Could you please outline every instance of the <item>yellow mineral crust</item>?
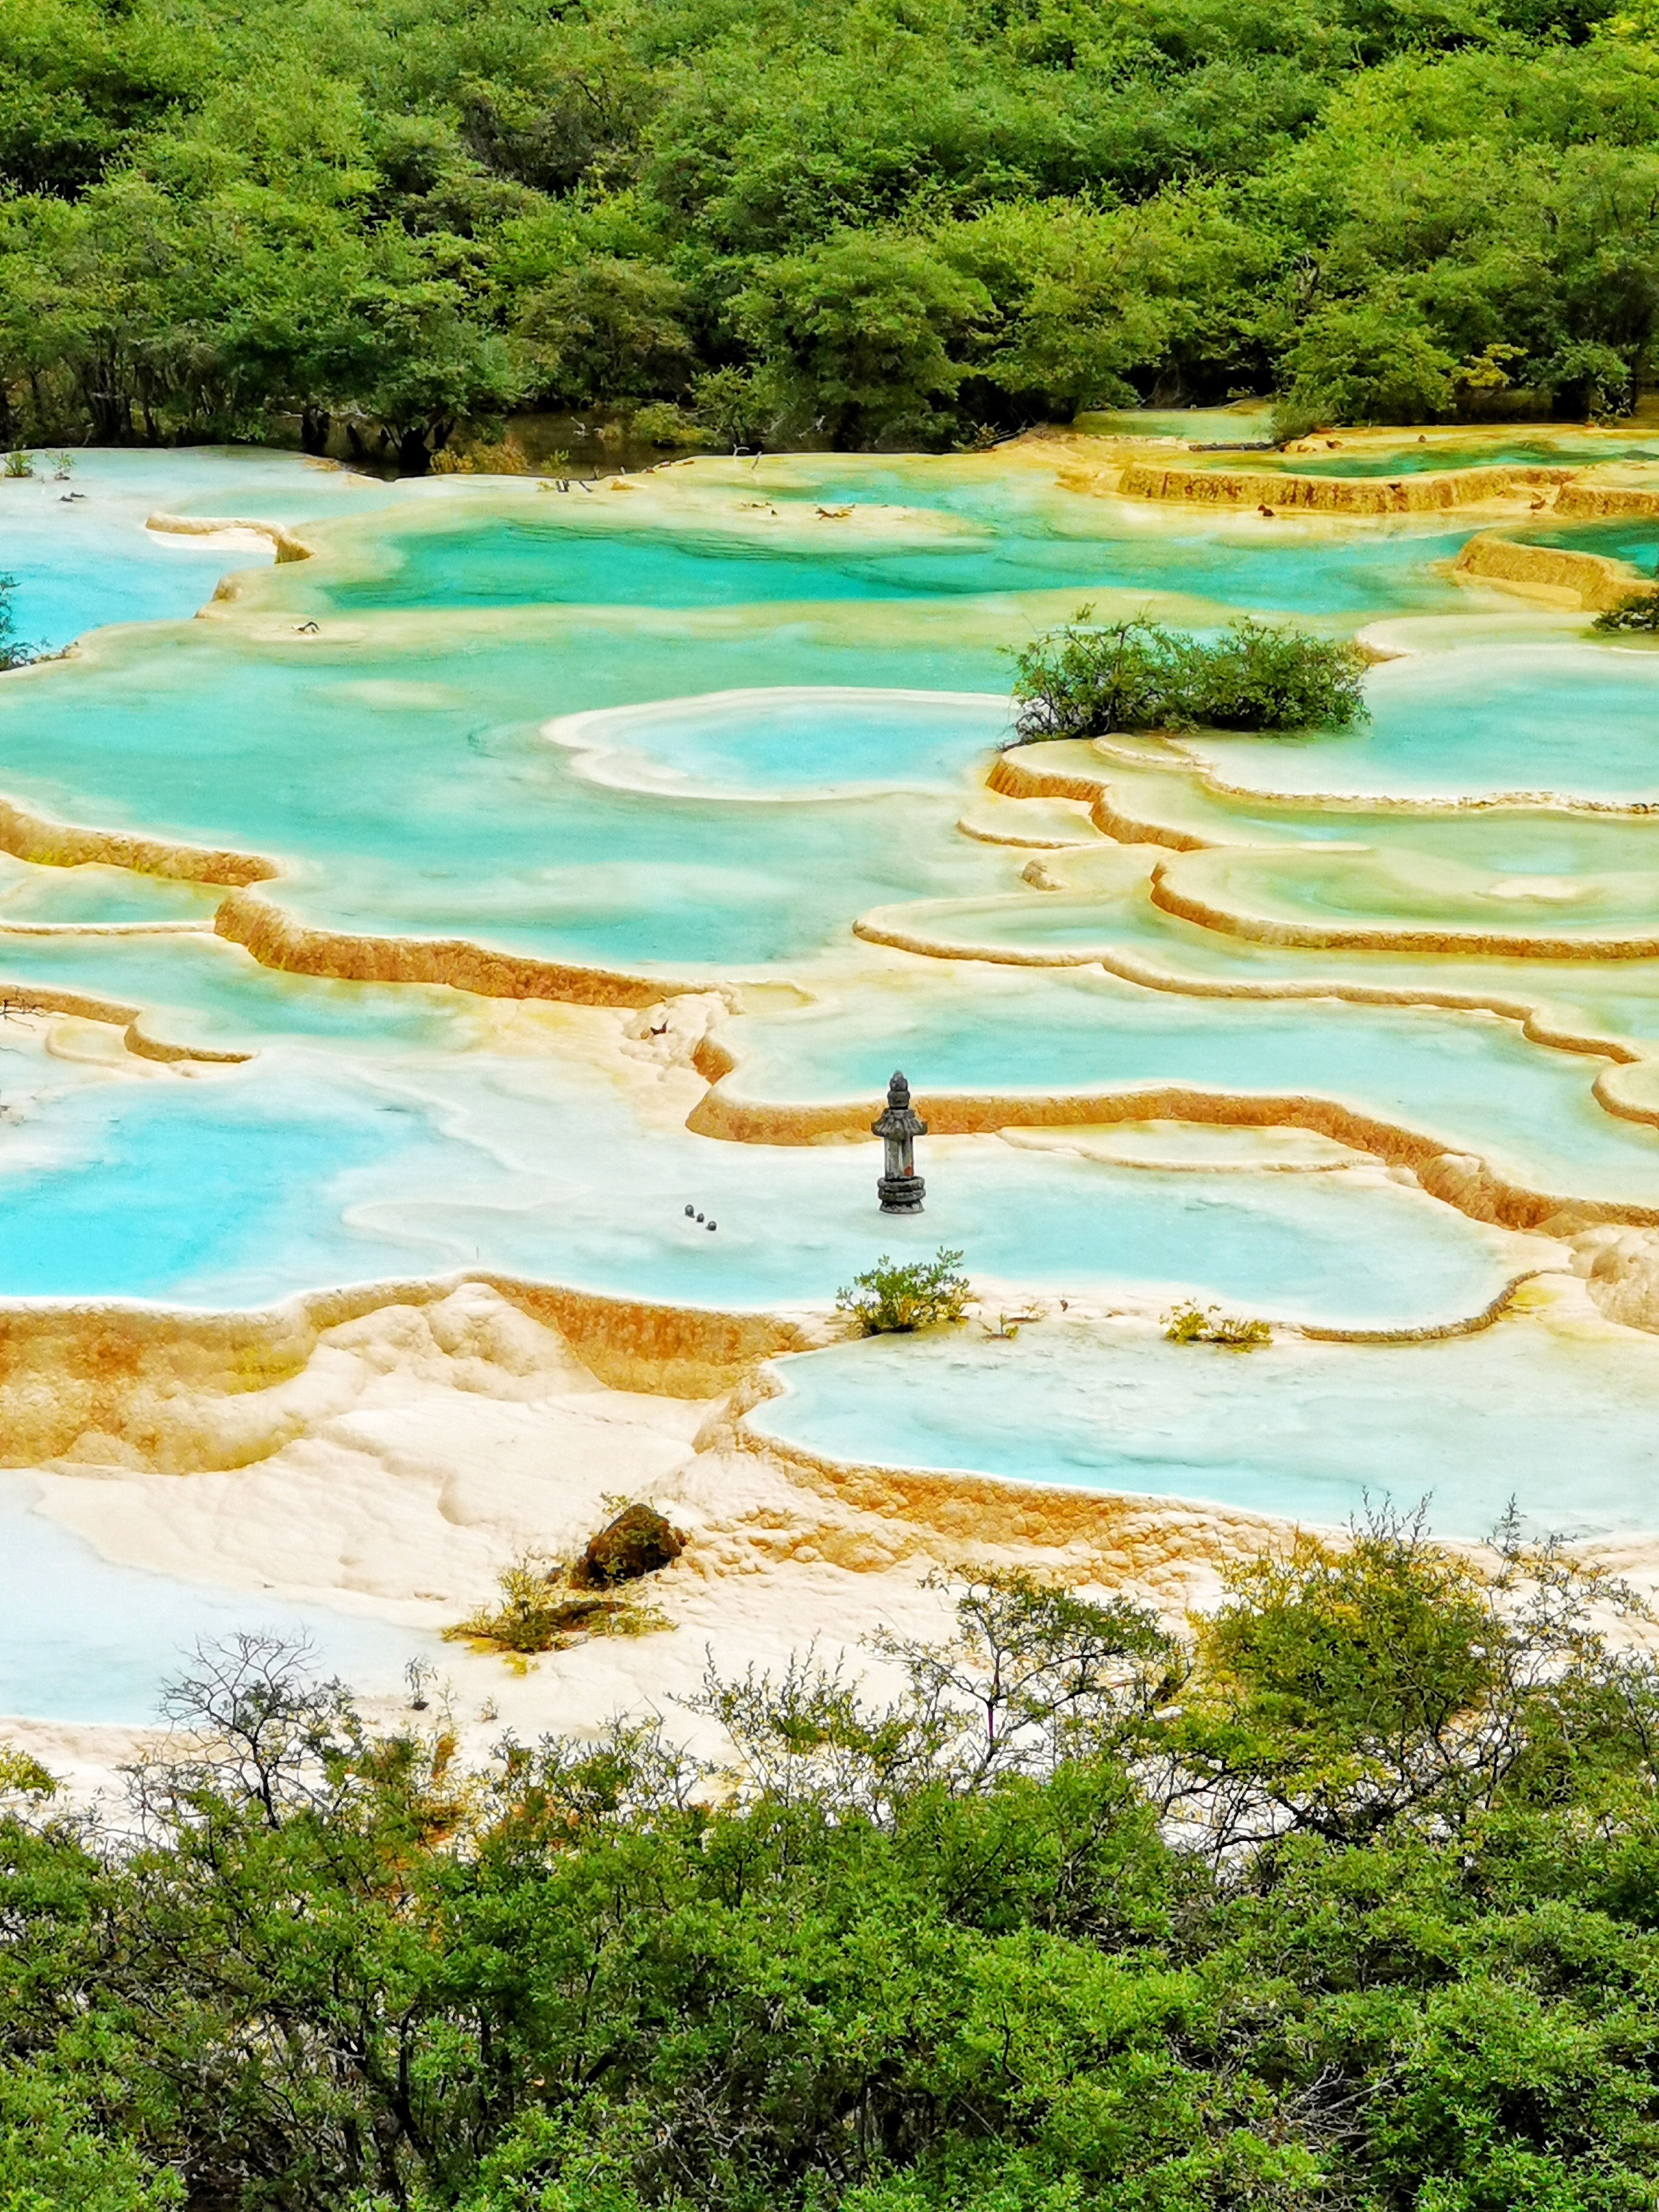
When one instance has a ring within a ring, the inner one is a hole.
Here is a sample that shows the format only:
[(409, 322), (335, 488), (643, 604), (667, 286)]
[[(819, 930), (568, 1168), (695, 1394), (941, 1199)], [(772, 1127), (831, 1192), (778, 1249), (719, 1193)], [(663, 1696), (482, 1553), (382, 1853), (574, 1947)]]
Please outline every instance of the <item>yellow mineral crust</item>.
[(389, 1309), (434, 1309), (465, 1285), (483, 1285), (499, 1309), (498, 1336), (554, 1335), (592, 1380), (612, 1389), (681, 1399), (705, 1399), (725, 1390), (760, 1360), (814, 1341), (806, 1325), (783, 1316), (725, 1313), (617, 1298), (472, 1273), (465, 1278), (386, 1283), (304, 1295), (258, 1312), (216, 1312), (109, 1302), (0, 1306), (0, 1466), (27, 1467), (67, 1459), (143, 1466), (170, 1475), (242, 1466), (264, 1458), (301, 1431), (310, 1416), (308, 1397), (285, 1390), (306, 1370), (329, 1334)]
[(4, 799), (0, 799), (0, 849), (33, 865), (63, 867), (102, 864), (177, 880), (240, 887), (276, 876), (276, 864), (258, 855), (138, 836), (128, 832), (59, 823)]
[[(1426, 895), (1436, 879), (1466, 908), (1475, 902), (1463, 879), (1475, 880), (1474, 872), (1419, 860), (1413, 875), (1405, 859), (1317, 851), (1302, 853), (1215, 848), (1153, 866), (1149, 896), (1159, 909), (1220, 933), (1264, 944), (1309, 948), (1405, 952), (1433, 956), (1457, 954), (1562, 960), (1626, 960), (1659, 957), (1659, 929), (1616, 930), (1588, 921), (1571, 930), (1499, 928), (1472, 922), (1311, 918), (1295, 912), (1282, 899), (1275, 909), (1264, 860), (1291, 886), (1299, 876), (1323, 883), (1340, 869), (1352, 877), (1357, 887)], [(1589, 904), (1599, 880), (1613, 887), (1624, 879), (1646, 885), (1652, 878), (1575, 878), (1578, 894)]]
[(1565, 485), (1577, 472), (1572, 466), (1499, 465), (1409, 475), (1391, 478), (1296, 476), (1289, 471), (1197, 468), (1139, 460), (1124, 467), (1115, 488), (1120, 497), (1234, 507), (1369, 515), (1434, 512), (1510, 498), (1528, 491)]
[(213, 928), (219, 936), (241, 946), (263, 965), (283, 971), (358, 982), (441, 984), (491, 998), (554, 1000), (580, 1005), (644, 1008), (669, 995), (707, 988), (497, 951), (464, 939), (422, 939), (313, 928), (295, 921), (268, 901), (246, 890), (225, 898), (216, 914)]
[[(1496, 532), (1483, 532), (1470, 538), (1459, 551), (1450, 571), (1458, 579), (1472, 578), (1574, 605), (1585, 611), (1598, 612), (1618, 605), (1650, 586), (1626, 563), (1591, 553), (1521, 543)], [(1659, 495), (1601, 493), (1598, 496), (1626, 496), (1653, 502), (1636, 510), (1594, 508), (1591, 512), (1659, 512)], [(1558, 501), (1557, 514), (1565, 511)]]
[(159, 511), (148, 517), (145, 527), (161, 534), (211, 537), (238, 533), (264, 538), (272, 544), (277, 565), (313, 558), (313, 548), (282, 526), (256, 520), (185, 517)]

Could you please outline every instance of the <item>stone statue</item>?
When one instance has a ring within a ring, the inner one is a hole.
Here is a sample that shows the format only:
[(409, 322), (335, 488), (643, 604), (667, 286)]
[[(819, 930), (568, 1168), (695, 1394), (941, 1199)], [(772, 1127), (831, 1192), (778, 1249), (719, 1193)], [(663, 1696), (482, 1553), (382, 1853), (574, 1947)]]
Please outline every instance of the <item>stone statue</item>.
[(881, 1210), (889, 1213), (920, 1213), (923, 1209), (925, 1180), (915, 1172), (914, 1138), (927, 1133), (927, 1125), (911, 1109), (909, 1087), (903, 1073), (896, 1072), (890, 1079), (884, 1110), (872, 1125), (872, 1132), (883, 1139), (885, 1152), (884, 1170), (877, 1185)]

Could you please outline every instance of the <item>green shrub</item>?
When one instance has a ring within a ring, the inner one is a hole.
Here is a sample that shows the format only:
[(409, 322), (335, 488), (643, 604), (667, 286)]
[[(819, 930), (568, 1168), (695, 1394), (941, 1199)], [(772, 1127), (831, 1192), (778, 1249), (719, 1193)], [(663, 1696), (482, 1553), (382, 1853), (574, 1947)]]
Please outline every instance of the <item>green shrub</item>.
[(594, 1635), (641, 1635), (669, 1626), (665, 1618), (653, 1608), (622, 1598), (590, 1593), (577, 1586), (563, 1566), (526, 1553), (503, 1570), (498, 1578), (500, 1603), (478, 1607), (471, 1615), (442, 1632), (446, 1639), (517, 1656), (561, 1650)]
[(1101, 1571), (1082, 1548), (1054, 1547), (1053, 1582), (994, 1568), (957, 1581), (933, 1631), (877, 1631), (861, 1654), (707, 1674), (689, 1699), (701, 1749), (667, 1717), (496, 1745), (470, 1772), (450, 1723), (380, 1730), (276, 1638), (206, 1648), (162, 1707), (175, 1729), (129, 1772), (137, 1804), (0, 1814), (0, 2209), (14, 2212), (1646, 2212), (1654, 2195), (1659, 1669), (1628, 1627), (1644, 1610), (1603, 1572), (1501, 1527), (1484, 1559), (1434, 1544), (1419, 1519), (1372, 1513), (1334, 1542), (1297, 1534), (1221, 1564), (1216, 1599), (1185, 1619), (1070, 1583)]
[(969, 1288), (968, 1279), (957, 1272), (964, 1254), (940, 1247), (932, 1261), (897, 1263), (884, 1254), (871, 1269), (855, 1278), (854, 1285), (836, 1291), (836, 1310), (850, 1313), (868, 1334), (911, 1332), (921, 1328), (960, 1320)]
[(13, 601), (16, 587), (15, 577), (0, 574), (0, 671), (22, 665), (34, 657), (33, 648), (20, 640), (16, 634)]
[(1650, 632), (1659, 630), (1659, 589), (1630, 593), (1614, 607), (1606, 610), (1596, 617), (1592, 625), (1594, 630), (1604, 633), (1632, 632)]
[(1271, 1343), (1270, 1324), (1260, 1319), (1222, 1315), (1214, 1305), (1200, 1308), (1195, 1301), (1189, 1300), (1175, 1307), (1164, 1317), (1164, 1333), (1167, 1340), (1176, 1343), (1208, 1343), (1236, 1349), (1249, 1349)]
[(1366, 663), (1358, 646), (1241, 617), (1210, 642), (1139, 617), (1104, 627), (1090, 627), (1086, 605), (1062, 629), (1042, 634), (1015, 654), (1018, 738), (1022, 741), (1152, 730), (1206, 727), (1265, 732), (1349, 726), (1367, 717), (1362, 687)]
[(713, 446), (721, 442), (716, 431), (694, 419), (673, 402), (652, 402), (635, 410), (628, 427), (636, 440), (655, 446), (692, 449)]

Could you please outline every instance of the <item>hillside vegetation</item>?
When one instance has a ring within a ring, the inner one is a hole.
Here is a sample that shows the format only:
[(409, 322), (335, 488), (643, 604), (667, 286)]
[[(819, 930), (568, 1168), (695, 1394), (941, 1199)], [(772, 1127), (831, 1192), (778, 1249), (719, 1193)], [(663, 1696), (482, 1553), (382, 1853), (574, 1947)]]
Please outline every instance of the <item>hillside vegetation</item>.
[[(864, 1703), (845, 1669), (708, 1683), (701, 1703), (735, 1747), (724, 1775), (674, 1753), (672, 1729), (503, 1749), (488, 1777), (460, 1775), (449, 1730), (376, 1739), (337, 1690), (310, 1684), (280, 1645), (252, 1638), (205, 1660), (171, 1701), (181, 1732), (100, 1826), (20, 1810), (0, 1826), (0, 2204), (31, 2212), (1650, 2212), (1659, 2156), (1659, 1673), (1601, 1638), (1590, 1610), (1620, 1596), (1508, 1539), (1494, 1580), (1384, 1520), (1340, 1553), (1309, 1541), (1229, 1576), (1223, 1601), (1185, 1640), (1122, 1599), (1097, 1606), (1005, 1576), (960, 1588), (954, 1635), (938, 1645), (886, 1640), (894, 1702)], [(0, 1759), (0, 1788), (40, 1803), (48, 1778), (15, 1753)]]
[(1596, 0), (0, 0), (0, 441), (343, 436), (418, 468), (455, 428), (520, 407), (652, 407), (647, 434), (863, 445), (958, 444), (1100, 404), (1279, 392), (1282, 421), (1445, 418), (1516, 391), (1573, 414), (1617, 408), (1644, 376), (1659, 269), (1659, 3)]

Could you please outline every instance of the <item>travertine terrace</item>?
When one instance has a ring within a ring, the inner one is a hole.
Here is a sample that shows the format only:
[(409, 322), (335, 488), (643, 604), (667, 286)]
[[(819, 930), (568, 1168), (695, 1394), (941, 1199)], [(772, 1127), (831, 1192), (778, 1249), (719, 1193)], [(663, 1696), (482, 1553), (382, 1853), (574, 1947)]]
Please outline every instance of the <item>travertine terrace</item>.
[[(392, 485), (276, 454), (85, 455), (74, 507), (33, 478), (0, 483), (5, 566), (73, 599), (51, 659), (0, 678), (0, 1153), (9, 1197), (0, 1274), (0, 1484), (36, 1598), (1, 1661), (10, 1731), (88, 1775), (132, 1740), (181, 1641), (264, 1618), (312, 1638), (374, 1697), (434, 1652), (456, 1707), (533, 1729), (676, 1693), (702, 1668), (933, 1612), (927, 1568), (981, 1556), (1187, 1599), (1224, 1558), (1298, 1519), (1333, 1526), (1382, 1487), (1473, 1540), (1510, 1490), (1537, 1524), (1646, 1560), (1659, 1360), (1659, 653), (1590, 629), (1593, 613), (1647, 586), (1659, 547), (1659, 443), (1636, 430), (1340, 434), (1284, 454), (1222, 454), (1122, 422), (967, 457), (700, 459), (586, 486), (460, 475)], [(1008, 649), (1085, 603), (1206, 629), (1243, 611), (1361, 639), (1372, 660), (1367, 731), (1291, 741), (1187, 735), (1009, 749)], [(549, 1656), (524, 1674), (435, 1639), (522, 1550), (568, 1551), (619, 1494), (670, 1507), (692, 1540), (660, 1583), (671, 1632)], [(916, 1343), (849, 1341), (835, 1292), (883, 1249), (915, 1256), (959, 1247), (976, 1295), (964, 1325)], [(926, 1214), (881, 1218), (870, 1121), (900, 1065), (927, 1121)], [(1187, 1297), (1268, 1320), (1273, 1344), (1245, 1356), (1164, 1342), (1159, 1316)], [(100, 576), (151, 618), (97, 627)], [(1595, 1474), (1562, 1488), (1576, 1438)]]

